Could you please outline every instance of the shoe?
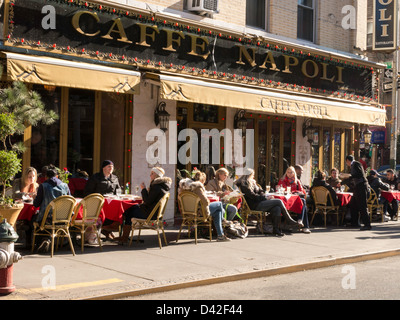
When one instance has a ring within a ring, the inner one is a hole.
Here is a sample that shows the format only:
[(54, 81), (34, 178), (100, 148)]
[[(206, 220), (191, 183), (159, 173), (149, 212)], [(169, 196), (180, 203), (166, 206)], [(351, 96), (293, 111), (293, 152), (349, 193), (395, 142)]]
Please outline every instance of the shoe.
[(309, 228), (303, 228), (302, 231), (303, 233), (310, 234), (311, 232)]
[(373, 228), (370, 226), (363, 226), (360, 228), (360, 232), (361, 231), (371, 230)]
[(38, 253), (46, 253), (50, 250), (49, 249), (51, 243), (50, 240), (44, 240), (40, 245), (37, 250)]
[(218, 236), (217, 239), (218, 242), (226, 242), (233, 241), (225, 235), (220, 235), (222, 236)]
[(304, 226), (304, 225), (301, 219), (300, 218), (297, 222), (298, 226), (301, 228), (305, 227)]
[(284, 236), (284, 232), (283, 234), (280, 230), (273, 230), (272, 234), (278, 237), (280, 237)]

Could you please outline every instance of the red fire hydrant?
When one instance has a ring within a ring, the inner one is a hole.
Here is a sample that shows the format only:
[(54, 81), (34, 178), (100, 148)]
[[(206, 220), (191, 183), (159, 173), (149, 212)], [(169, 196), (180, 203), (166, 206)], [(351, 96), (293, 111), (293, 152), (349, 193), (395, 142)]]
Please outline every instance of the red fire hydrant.
[(18, 240), (18, 235), (10, 224), (4, 219), (0, 224), (0, 295), (4, 295), (9, 294), (16, 290), (13, 284), (13, 264), (17, 262), (22, 259), (21, 255), (17, 252), (14, 252), (14, 243)]

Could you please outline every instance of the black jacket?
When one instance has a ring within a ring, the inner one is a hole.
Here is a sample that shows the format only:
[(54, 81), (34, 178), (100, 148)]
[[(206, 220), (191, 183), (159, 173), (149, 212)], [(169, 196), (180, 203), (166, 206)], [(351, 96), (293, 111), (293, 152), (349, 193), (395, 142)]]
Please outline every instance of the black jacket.
[(312, 194), (312, 190), (314, 187), (321, 186), (326, 188), (330, 193), (332, 197), (334, 204), (331, 204), (328, 197), (328, 201), (327, 205), (339, 205), (340, 203), (336, 193), (332, 186), (329, 184), (324, 180), (320, 180), (314, 179), (310, 191), (310, 196), (313, 201), (314, 201)]
[[(140, 206), (141, 211), (145, 213), (147, 218), (151, 212), (163, 196), (168, 193), (171, 187), (172, 182), (171, 178), (167, 177), (158, 178), (154, 179), (150, 185), (149, 190), (145, 188), (141, 191), (143, 202)], [(156, 215), (153, 215), (152, 220), (156, 219)]]
[(109, 178), (105, 178), (104, 173), (103, 175), (102, 171), (91, 176), (87, 182), (87, 183), (84, 190), (84, 195), (86, 196), (93, 193), (108, 194), (110, 193), (115, 194), (117, 189), (121, 189), (117, 176), (112, 174)]
[(350, 168), (351, 168), (350, 172), (351, 176), (351, 178), (355, 186), (362, 184), (364, 185), (367, 184), (367, 180), (366, 177), (365, 172), (361, 163), (357, 161), (353, 161)]
[(250, 182), (245, 180), (236, 183), (240, 190), (243, 194), (247, 203), (251, 210), (255, 210), (258, 204), (262, 201), (266, 200), (265, 194), (261, 188), (260, 188), (256, 185), (252, 187)]
[(387, 183), (381, 182), (383, 181), (379, 178), (375, 176), (368, 176), (368, 181), (370, 186), (375, 192), (378, 197), (380, 197), (381, 190), (383, 190), (387, 191), (390, 189), (390, 185)]

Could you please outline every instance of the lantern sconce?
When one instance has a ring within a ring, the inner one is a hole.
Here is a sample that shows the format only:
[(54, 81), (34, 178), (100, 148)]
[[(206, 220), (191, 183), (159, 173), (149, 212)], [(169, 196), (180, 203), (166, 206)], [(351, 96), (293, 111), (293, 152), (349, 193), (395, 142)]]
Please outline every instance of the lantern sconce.
[(363, 133), (364, 138), (364, 142), (366, 146), (369, 145), (370, 145), (371, 141), (372, 133), (366, 125)]
[(155, 110), (154, 117), (154, 121), (156, 125), (156, 126), (160, 125), (160, 129), (164, 131), (165, 133), (168, 129), (168, 124), (170, 115), (166, 110), (165, 112), (166, 103), (162, 101), (162, 102), (159, 103)]
[(247, 127), (247, 120), (245, 117), (245, 111), (246, 110), (242, 109), (235, 114), (234, 121), (234, 129), (241, 129), (242, 131), (242, 135), (245, 136)]
[(312, 119), (310, 118), (306, 119), (305, 119), (303, 123), (302, 133), (303, 137), (307, 137), (307, 140), (312, 146), (314, 133), (314, 129), (312, 126)]

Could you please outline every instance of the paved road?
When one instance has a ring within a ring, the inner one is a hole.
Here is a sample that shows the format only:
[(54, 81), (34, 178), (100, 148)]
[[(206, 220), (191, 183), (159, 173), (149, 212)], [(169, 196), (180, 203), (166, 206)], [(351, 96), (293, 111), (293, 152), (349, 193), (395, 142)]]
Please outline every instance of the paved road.
[(205, 300), (280, 300), (284, 299), (293, 300), (323, 300), (327, 299), (334, 300), (361, 300), (400, 299), (400, 274), (399, 270), (400, 256), (393, 257), (363, 262), (349, 265), (344, 265), (268, 277), (199, 287), (137, 297), (125, 298), (131, 300)]

